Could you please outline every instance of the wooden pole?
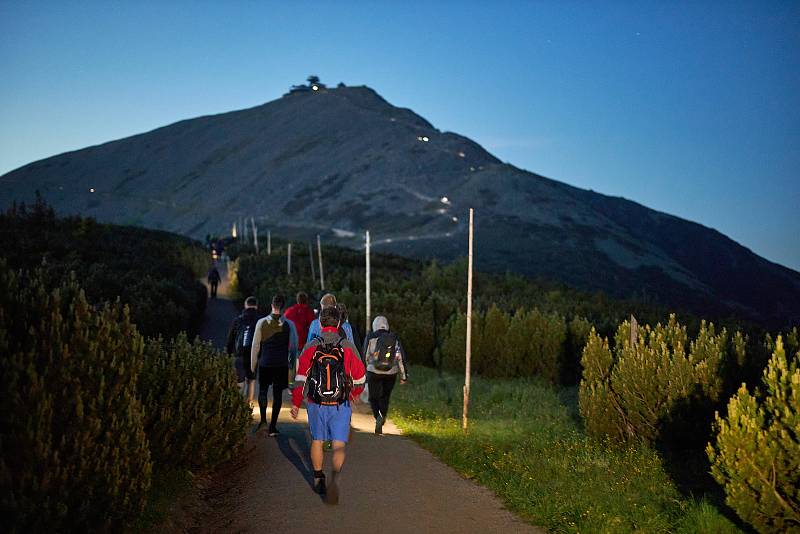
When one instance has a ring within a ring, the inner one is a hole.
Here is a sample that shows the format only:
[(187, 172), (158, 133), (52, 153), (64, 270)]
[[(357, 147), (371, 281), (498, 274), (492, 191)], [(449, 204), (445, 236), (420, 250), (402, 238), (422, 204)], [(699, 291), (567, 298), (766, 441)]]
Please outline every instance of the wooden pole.
[(291, 263), (292, 245), (290, 242), (287, 247), (287, 275), (291, 275)]
[(472, 312), (472, 292), (473, 270), (473, 209), (470, 207), (469, 216), (469, 241), (468, 264), (468, 276), (466, 330), (466, 345), (465, 380), (463, 394), (462, 430), (466, 432), (468, 424), (468, 411), (470, 387), (471, 357)]
[(270, 255), (271, 255), (271, 232), (269, 229), (267, 232), (267, 254)]
[(320, 283), (321, 291), (325, 291), (323, 264), (321, 246), (321, 241), (320, 236), (321, 235), (317, 234), (317, 244), (319, 265), (319, 269)]
[(254, 218), (250, 220), (252, 221), (253, 241), (254, 245), (256, 254), (257, 256), (259, 253), (259, 246), (258, 239), (257, 226), (255, 225)]
[(370, 253), (370, 232), (366, 230), (366, 254), (365, 252), (366, 260), (366, 327), (365, 332), (369, 332), (371, 329), (371, 276)]
[(638, 323), (633, 314), (631, 314), (630, 321), (630, 344), (631, 348), (635, 347), (637, 343), (638, 335)]
[(314, 260), (313, 255), (313, 250), (311, 242), (310, 241), (307, 243), (308, 247), (309, 258), (310, 264), (312, 277), (312, 281), (316, 283), (316, 277)]

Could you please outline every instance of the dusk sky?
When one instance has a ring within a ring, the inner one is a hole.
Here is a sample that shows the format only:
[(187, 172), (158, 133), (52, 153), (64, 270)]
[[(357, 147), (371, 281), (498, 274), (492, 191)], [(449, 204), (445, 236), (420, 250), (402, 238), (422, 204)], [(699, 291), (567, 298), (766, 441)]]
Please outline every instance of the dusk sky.
[(40, 158), (150, 130), (182, 119), (251, 107), (276, 98), (313, 73), (329, 84), (368, 85), (394, 105), (411, 108), (441, 130), (469, 136), (505, 162), (576, 186), (620, 197), (712, 227), (768, 259), (800, 270), (800, 2), (382, 2), (29, 2), (0, 0), (0, 175)]

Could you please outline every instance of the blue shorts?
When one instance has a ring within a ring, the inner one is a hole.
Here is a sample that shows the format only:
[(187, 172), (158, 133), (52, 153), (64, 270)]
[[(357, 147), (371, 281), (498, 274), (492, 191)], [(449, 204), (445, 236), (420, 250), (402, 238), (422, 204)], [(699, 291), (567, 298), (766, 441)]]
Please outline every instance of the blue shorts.
[(333, 440), (347, 442), (349, 437), (351, 417), (352, 411), (351, 406), (347, 403), (336, 406), (319, 405), (309, 401), (307, 403), (307, 411), (308, 419), (312, 440)]

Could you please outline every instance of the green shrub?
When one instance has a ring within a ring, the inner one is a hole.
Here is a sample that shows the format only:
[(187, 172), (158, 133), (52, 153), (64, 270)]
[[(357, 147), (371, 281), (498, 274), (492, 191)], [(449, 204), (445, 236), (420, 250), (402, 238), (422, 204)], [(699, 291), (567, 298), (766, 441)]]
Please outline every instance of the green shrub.
[(151, 480), (151, 461), (144, 429), (142, 406), (136, 394), (144, 342), (131, 322), (127, 310), (118, 304), (96, 309), (88, 304), (74, 277), (50, 292), (43, 282), (41, 273), (13, 272), (0, 261), (0, 347), (3, 391), (0, 395), (0, 486), (3, 514), (11, 531), (91, 531), (125, 527), (142, 511)]
[(251, 420), (250, 409), (238, 390), (230, 359), (217, 352), (210, 344), (198, 341), (191, 343), (181, 334), (167, 343), (161, 339), (148, 340), (144, 353), (144, 366), (139, 388), (145, 408), (145, 430), (149, 439), (153, 458), (156, 463), (175, 466), (200, 467), (211, 466), (230, 457), (242, 444), (247, 426)]
[(800, 352), (796, 352), (787, 361), (782, 338), (778, 335), (772, 357), (763, 373), (764, 391), (751, 395), (743, 384), (736, 395), (729, 400), (726, 417), (715, 416), (716, 444), (707, 446), (707, 454), (712, 463), (711, 474), (724, 487), (727, 502), (742, 518), (760, 532), (800, 532)]
[(686, 328), (680, 325), (673, 314), (666, 325), (640, 326), (635, 345), (630, 342), (631, 325), (627, 320), (618, 327), (613, 352), (608, 349), (608, 344), (593, 331), (584, 350), (582, 363), (584, 371), (579, 394), (581, 411), (587, 430), (594, 435), (612, 435), (624, 440), (636, 438), (653, 443), (661, 438), (664, 426), (668, 424), (681, 429), (674, 434), (688, 434), (687, 427), (709, 427), (697, 410), (708, 410), (708, 406), (717, 401), (722, 387), (720, 368), (727, 354), (727, 334), (724, 329), (717, 335), (713, 324), (702, 323), (697, 338), (687, 346)]

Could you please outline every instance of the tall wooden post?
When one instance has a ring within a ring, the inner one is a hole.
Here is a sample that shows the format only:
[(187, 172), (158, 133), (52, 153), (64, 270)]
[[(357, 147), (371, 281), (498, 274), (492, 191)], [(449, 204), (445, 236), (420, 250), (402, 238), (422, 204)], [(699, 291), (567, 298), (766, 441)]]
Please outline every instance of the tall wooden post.
[(287, 275), (291, 275), (291, 261), (292, 247), (292, 243), (289, 243), (287, 247)]
[(470, 207), (469, 230), (468, 269), (468, 276), (466, 330), (466, 352), (465, 379), (463, 396), (462, 430), (466, 432), (468, 424), (468, 411), (470, 387), (471, 357), (472, 312), (472, 291), (473, 269), (473, 209)]
[(371, 329), (371, 276), (370, 253), (370, 232), (366, 231), (366, 289), (366, 327), (365, 332), (369, 332)]
[(307, 242), (308, 248), (309, 258), (312, 277), (312, 282), (316, 282), (315, 264), (314, 263), (313, 250), (311, 242), (309, 242), (311, 241)]
[(253, 240), (255, 250), (257, 256), (259, 253), (259, 246), (258, 237), (257, 226), (255, 225), (254, 218), (251, 219), (252, 222)]
[(633, 314), (631, 314), (630, 321), (630, 345), (632, 348), (636, 346), (638, 337), (638, 323)]
[(268, 230), (267, 233), (267, 254), (270, 255), (271, 255), (271, 230)]
[(325, 291), (323, 264), (321, 246), (321, 241), (320, 236), (321, 235), (317, 234), (317, 244), (319, 265), (319, 269), (320, 283), (321, 291)]

